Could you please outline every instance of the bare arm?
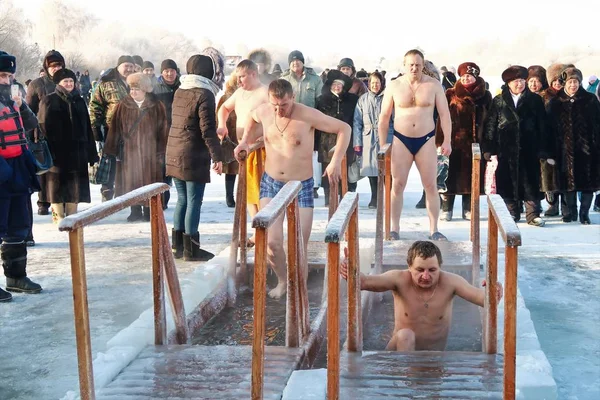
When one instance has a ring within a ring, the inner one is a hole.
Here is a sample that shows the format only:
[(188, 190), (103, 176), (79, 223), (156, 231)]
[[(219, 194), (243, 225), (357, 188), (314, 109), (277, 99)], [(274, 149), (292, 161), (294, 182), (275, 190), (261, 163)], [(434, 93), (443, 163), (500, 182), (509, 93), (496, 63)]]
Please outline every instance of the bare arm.
[(320, 131), (337, 135), (337, 138), (334, 152), (331, 163), (337, 163), (341, 165), (341, 161), (345, 154), (348, 147), (351, 135), (351, 128), (347, 123), (326, 115), (319, 111), (314, 109), (308, 109), (310, 117), (309, 123), (311, 123), (312, 127)]
[(234, 150), (234, 155), (239, 161), (240, 159), (238, 156), (241, 151), (247, 152), (249, 148), (249, 143), (254, 143), (263, 133), (263, 129), (256, 129), (256, 125), (261, 123), (259, 112), (261, 105), (259, 107), (251, 111), (248, 115), (248, 117), (244, 127), (244, 132), (242, 138), (239, 142), (238, 146)]
[(219, 136), (223, 137), (228, 135), (228, 132), (226, 124), (229, 116), (231, 112), (235, 110), (235, 102), (237, 91), (227, 99), (221, 106), (218, 111), (217, 115), (218, 125), (217, 132)]
[(435, 97), (436, 108), (438, 112), (439, 116), (439, 122), (443, 133), (442, 154), (449, 156), (451, 152), (451, 140), (452, 126), (448, 103), (447, 99), (442, 86), (439, 84), (436, 90)]
[(393, 96), (391, 93), (391, 89), (388, 88), (384, 93), (381, 110), (379, 117), (378, 124), (378, 139), (381, 148), (387, 143), (387, 137), (389, 130), (390, 124), (390, 120), (392, 115), (394, 104), (393, 100)]
[[(398, 288), (396, 284), (401, 278), (401, 270), (393, 270), (377, 275), (367, 275), (360, 273), (360, 289), (375, 292), (382, 292), (392, 290), (397, 290)], [(340, 263), (340, 274), (343, 279), (347, 280), (348, 272), (348, 249), (345, 247), (344, 252), (345, 256)]]
[[(452, 274), (452, 282), (455, 287), (455, 294), (464, 299), (468, 301), (481, 307), (484, 307), (485, 299), (485, 289), (481, 288), (477, 288), (472, 285), (466, 281), (463, 277), (456, 275)], [(496, 294), (498, 302), (502, 297), (502, 285), (497, 281), (497, 292)], [(485, 280), (482, 285), (485, 286)]]

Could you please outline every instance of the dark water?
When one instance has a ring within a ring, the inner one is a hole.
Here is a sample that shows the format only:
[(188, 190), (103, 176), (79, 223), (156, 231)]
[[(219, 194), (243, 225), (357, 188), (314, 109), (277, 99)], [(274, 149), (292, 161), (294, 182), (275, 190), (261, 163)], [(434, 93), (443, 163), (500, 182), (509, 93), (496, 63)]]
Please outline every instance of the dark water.
[[(192, 339), (192, 343), (198, 345), (251, 345), (252, 341), (253, 317), (253, 292), (249, 288), (238, 295), (235, 307), (228, 307), (209, 321)], [(283, 346), (285, 342), (286, 299), (284, 295), (281, 299), (275, 300), (267, 297), (266, 308), (266, 345)], [(308, 279), (309, 314), (311, 323), (320, 311), (324, 270), (311, 270)], [(275, 287), (277, 280), (273, 273), (269, 273), (267, 277), (267, 289)]]

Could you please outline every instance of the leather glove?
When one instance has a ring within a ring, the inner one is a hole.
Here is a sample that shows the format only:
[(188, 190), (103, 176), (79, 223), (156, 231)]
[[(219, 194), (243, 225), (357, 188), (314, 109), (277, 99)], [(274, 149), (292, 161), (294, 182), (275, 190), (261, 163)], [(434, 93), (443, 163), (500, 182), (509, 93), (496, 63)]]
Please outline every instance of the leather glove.
[(490, 161), (491, 159), (492, 154), (488, 152), (487, 152), (483, 154), (484, 158), (486, 161)]

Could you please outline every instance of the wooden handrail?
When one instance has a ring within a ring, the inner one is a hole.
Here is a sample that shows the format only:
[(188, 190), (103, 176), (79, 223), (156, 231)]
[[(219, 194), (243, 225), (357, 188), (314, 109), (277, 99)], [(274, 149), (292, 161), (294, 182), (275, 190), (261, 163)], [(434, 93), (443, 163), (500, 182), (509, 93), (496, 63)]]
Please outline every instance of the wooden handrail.
[(74, 303), (74, 314), (81, 400), (95, 400), (88, 299), (84, 244), (84, 228), (128, 207), (150, 199), (151, 217), (153, 292), (155, 339), (155, 344), (166, 344), (167, 331), (164, 294), (164, 281), (166, 281), (175, 321), (177, 343), (182, 344), (190, 341), (182, 295), (170, 245), (160, 195), (170, 187), (163, 183), (155, 183), (141, 188), (63, 219), (59, 225), (59, 231), (69, 231), (69, 241)]
[(479, 281), (480, 269), (480, 193), (481, 189), (480, 185), (481, 167), (481, 153), (479, 143), (472, 143), (472, 150), (471, 203), (470, 238), (472, 242), (472, 284), (476, 285)]
[[(337, 209), (339, 202), (340, 192), (339, 194), (338, 185), (333, 185), (329, 181), (329, 202), (328, 219), (330, 219)], [(343, 197), (347, 193), (348, 189), (348, 174), (347, 157), (348, 156), (344, 155), (342, 160), (341, 169), (341, 197)], [(330, 159), (332, 158), (335, 151), (335, 146), (329, 150), (328, 154)]]
[[(378, 175), (378, 189), (376, 219), (375, 254), (374, 266), (375, 268), (375, 273), (381, 273), (383, 270), (383, 240), (390, 240), (390, 224), (391, 180), (390, 161), (392, 147), (391, 143), (386, 143), (380, 150), (377, 155)], [(383, 232), (384, 219), (384, 211), (385, 213), (385, 237)]]
[(327, 343), (327, 399), (339, 399), (340, 358), (339, 301), (339, 283), (340, 243), (347, 228), (350, 228), (348, 242), (350, 256), (348, 262), (348, 351), (362, 351), (362, 328), (360, 286), (360, 272), (358, 242), (359, 238), (358, 227), (358, 193), (350, 192), (344, 196), (337, 210), (328, 223), (326, 230), (325, 242), (328, 243), (327, 284), (327, 330), (328, 334)]
[(499, 231), (505, 244), (505, 275), (504, 298), (505, 309), (504, 322), (504, 361), (503, 396), (504, 400), (514, 400), (516, 394), (515, 390), (516, 374), (516, 333), (517, 289), (518, 248), (521, 244), (521, 236), (518, 228), (500, 195), (488, 195), (488, 224), (489, 228), (488, 239), (485, 303), (486, 314), (485, 341), (486, 352), (492, 354), (496, 352), (497, 331), (497, 301), (496, 296), (497, 282), (498, 233)]
[(286, 183), (273, 199), (253, 217), (252, 225), (256, 230), (256, 245), (254, 267), (254, 291), (253, 295), (254, 309), (252, 349), (252, 381), (251, 396), (253, 400), (263, 399), (264, 373), (264, 355), (267, 253), (268, 229), (287, 209), (288, 225), (288, 257), (286, 323), (286, 346), (298, 347), (309, 332), (308, 303), (305, 279), (308, 267), (306, 261), (299, 215), (297, 197), (303, 185), (300, 181), (291, 181)]

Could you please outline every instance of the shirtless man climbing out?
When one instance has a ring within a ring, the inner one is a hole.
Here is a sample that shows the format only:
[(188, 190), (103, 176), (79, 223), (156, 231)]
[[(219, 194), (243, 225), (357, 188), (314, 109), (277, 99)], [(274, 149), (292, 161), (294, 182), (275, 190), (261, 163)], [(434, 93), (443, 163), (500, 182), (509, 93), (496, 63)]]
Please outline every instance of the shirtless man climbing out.
[[(330, 179), (331, 184), (337, 184), (341, 175), (341, 162), (349, 143), (351, 132), (350, 126), (341, 121), (323, 114), (317, 110), (295, 102), (291, 84), (287, 80), (279, 79), (269, 84), (269, 103), (261, 105), (251, 113), (238, 146), (234, 149), (234, 154), (239, 160), (239, 152), (248, 150), (248, 145), (264, 134), (266, 157), (265, 171), (261, 179), (260, 198), (261, 209), (267, 205), (288, 181), (296, 180), (302, 182), (302, 189), (298, 195), (300, 222), (303, 237), (305, 257), (312, 226), (314, 204), (312, 159), (315, 129), (338, 135), (334, 155), (324, 174)], [(267, 258), (268, 264), (276, 273), (278, 280), (277, 286), (269, 292), (270, 297), (279, 298), (287, 291), (286, 261), (283, 244), (283, 214), (275, 222), (268, 230), (268, 243)], [(263, 130), (255, 130), (255, 124), (263, 124)], [(307, 279), (308, 273), (306, 264), (302, 275)]]
[[(431, 241), (415, 241), (409, 249), (407, 258), (408, 270), (391, 270), (379, 275), (360, 275), (361, 289), (376, 292), (393, 291), (395, 322), (393, 335), (385, 350), (405, 351), (426, 350), (441, 351), (445, 349), (452, 318), (452, 302), (455, 295), (483, 308), (485, 295), (484, 289), (474, 287), (461, 276), (441, 270), (442, 256), (438, 247)], [(347, 280), (347, 265), (348, 249), (344, 248), (345, 257), (341, 264), (340, 275)], [(500, 301), (503, 292), (502, 285), (498, 283), (496, 297)]]
[(435, 122), (433, 116), (434, 107), (438, 111), (444, 136), (441, 153), (447, 156), (451, 154), (451, 120), (446, 96), (440, 82), (423, 74), (424, 56), (419, 50), (409, 50), (404, 57), (405, 75), (391, 82), (385, 92), (378, 124), (380, 145), (383, 146), (386, 142), (387, 129), (392, 112), (395, 111), (394, 126), (394, 136), (391, 161), (392, 184), (391, 203), (391, 236), (394, 241), (399, 239), (399, 226), (403, 203), (403, 194), (413, 161), (416, 163), (426, 195), (426, 206), (430, 222), (430, 240), (447, 240), (445, 236), (439, 232), (437, 226), (440, 207), (437, 185), (437, 157), (435, 143)]
[[(230, 98), (226, 100), (220, 108), (217, 115), (218, 123), (217, 135), (222, 139), (229, 135), (226, 124), (229, 114), (234, 110), (237, 116), (236, 131), (235, 132), (238, 144), (243, 135), (245, 123), (249, 117), (251, 111), (260, 105), (268, 102), (267, 88), (260, 82), (258, 70), (258, 66), (252, 61), (247, 59), (241, 61), (236, 68), (236, 74), (238, 78), (239, 87)], [(256, 153), (252, 153), (248, 158), (247, 183), (248, 194), (247, 208), (251, 218), (255, 216), (258, 211), (259, 201), (259, 194), (260, 177), (255, 176), (256, 172), (253, 169)], [(254, 128), (260, 131), (256, 137), (262, 136), (263, 126), (259, 125)], [(253, 244), (254, 237), (249, 239), (249, 244)]]

